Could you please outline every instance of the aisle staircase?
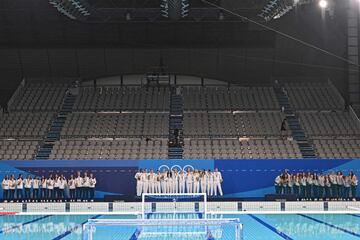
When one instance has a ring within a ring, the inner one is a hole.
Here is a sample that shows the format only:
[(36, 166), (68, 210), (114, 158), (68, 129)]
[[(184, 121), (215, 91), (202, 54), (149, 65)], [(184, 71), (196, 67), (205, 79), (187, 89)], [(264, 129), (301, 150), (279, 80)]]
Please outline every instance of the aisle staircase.
[(297, 116), (296, 115), (289, 102), (289, 98), (283, 90), (281, 86), (276, 86), (274, 87), (276, 96), (281, 107), (284, 107), (284, 113), (290, 130), (293, 138), (297, 143), (303, 158), (316, 158), (315, 150), (313, 145), (306, 135)]
[(72, 95), (71, 93), (67, 93), (64, 98), (63, 103), (60, 110), (59, 111), (56, 118), (52, 121), (51, 126), (42, 144), (39, 148), (36, 155), (35, 159), (40, 160), (45, 160), (49, 159), (55, 142), (60, 140), (60, 135), (65, 122), (68, 115), (69, 114), (71, 113), (76, 99), (76, 95)]
[[(168, 150), (168, 155), (169, 159), (182, 159), (183, 157), (183, 134), (182, 136), (183, 130), (183, 100), (181, 94), (178, 92), (177, 94), (177, 90), (174, 86), (171, 90), (170, 101), (170, 105), (169, 128), (169, 143), (173, 142), (178, 144), (170, 144)], [(179, 132), (178, 133), (178, 137), (175, 136), (175, 131)]]

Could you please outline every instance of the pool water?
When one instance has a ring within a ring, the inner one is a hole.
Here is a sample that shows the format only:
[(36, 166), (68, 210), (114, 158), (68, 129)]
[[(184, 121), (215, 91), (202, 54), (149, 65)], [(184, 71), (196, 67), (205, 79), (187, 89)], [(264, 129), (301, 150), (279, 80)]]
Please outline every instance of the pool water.
[[(213, 218), (239, 218), (243, 224), (244, 228), (244, 240), (276, 240), (280, 239), (313, 240), (343, 240), (360, 239), (360, 215), (356, 214), (306, 214), (262, 215), (243, 214), (239, 215), (214, 215)], [(78, 240), (82, 239), (82, 224), (87, 222), (89, 218), (100, 219), (131, 219), (139, 217), (132, 215), (94, 215), (76, 215), (68, 216), (60, 215), (14, 216), (0, 216), (0, 239), (18, 240), (22, 239), (41, 240), (57, 240), (61, 239), (68, 240)], [(95, 233), (95, 239), (104, 240), (108, 239), (127, 240), (143, 239), (136, 237), (133, 229), (125, 229), (115, 234), (110, 231)], [(211, 239), (231, 239), (224, 229), (224, 231)], [(163, 215), (150, 218), (166, 218), (170, 216)]]

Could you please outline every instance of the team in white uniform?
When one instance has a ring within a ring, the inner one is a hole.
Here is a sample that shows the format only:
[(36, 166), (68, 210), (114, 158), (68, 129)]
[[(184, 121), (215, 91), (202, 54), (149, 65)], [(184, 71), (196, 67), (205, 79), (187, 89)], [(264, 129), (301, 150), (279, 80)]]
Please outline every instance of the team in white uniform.
[(9, 193), (10, 181), (8, 176), (5, 176), (2, 182), (3, 196), (4, 201), (7, 202), (7, 201), (9, 197)]
[[(68, 180), (62, 175), (51, 175), (47, 178), (43, 175), (40, 180), (37, 176), (33, 177), (29, 175), (24, 179), (21, 173), (16, 179), (13, 175), (9, 176), (5, 176), (1, 183), (3, 191), (3, 200), (6, 202), (35, 202), (39, 201), (43, 202), (56, 201), (60, 202), (65, 200), (76, 201), (94, 201), (95, 189), (97, 182), (93, 174), (88, 176), (86, 172), (82, 178), (80, 171), (75, 179), (72, 174)], [(77, 191), (80, 195), (76, 196)], [(67, 195), (67, 189), (69, 192)]]
[(210, 196), (223, 195), (222, 189), (221, 185), (223, 181), (221, 174), (216, 167), (213, 173), (210, 169), (209, 171), (204, 170), (200, 171), (195, 168), (192, 172), (191, 168), (187, 168), (185, 173), (182, 169), (179, 173), (176, 168), (173, 172), (169, 169), (167, 172), (163, 169), (155, 173), (151, 168), (150, 172), (145, 169), (137, 171), (134, 177), (136, 180), (136, 194), (139, 198), (143, 193), (205, 193)]

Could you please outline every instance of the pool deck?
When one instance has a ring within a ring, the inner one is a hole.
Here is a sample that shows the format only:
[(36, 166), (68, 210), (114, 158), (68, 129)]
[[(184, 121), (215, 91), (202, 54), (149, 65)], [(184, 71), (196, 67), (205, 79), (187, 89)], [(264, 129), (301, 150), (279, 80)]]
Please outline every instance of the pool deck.
[[(214, 202), (207, 202), (206, 211), (202, 202), (197, 207), (195, 202), (181, 202), (177, 203), (178, 212), (206, 212), (210, 214), (294, 214), (299, 213), (314, 214), (329, 213), (333, 214), (360, 213), (360, 201), (333, 201), (329, 202), (325, 201), (303, 202), (272, 202), (268, 201), (256, 202), (223, 202), (218, 201)], [(104, 214), (109, 215), (120, 215), (124, 214), (138, 215), (142, 213), (142, 202), (44, 202), (46, 203), (27, 202), (23, 203), (0, 203), (0, 215), (12, 214), (21, 215), (41, 215), (45, 214), (60, 215)], [(173, 208), (173, 202), (157, 204), (155, 212), (159, 213), (174, 212), (168, 210)]]

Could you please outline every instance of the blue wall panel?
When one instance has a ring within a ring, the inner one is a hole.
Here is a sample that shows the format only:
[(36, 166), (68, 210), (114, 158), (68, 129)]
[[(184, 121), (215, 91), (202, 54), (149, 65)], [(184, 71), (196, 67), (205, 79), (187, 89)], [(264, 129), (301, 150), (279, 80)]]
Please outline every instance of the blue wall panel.
[(352, 169), (358, 177), (360, 174), (360, 160), (298, 160), (270, 159), (262, 160), (257, 160), (247, 159), (245, 160), (46, 160), (23, 161), (15, 160), (10, 160), (0, 161), (0, 179), (6, 175), (23, 173), (24, 175), (30, 174), (39, 176), (53, 174), (63, 174), (67, 177), (78, 170), (83, 171), (87, 170), (94, 173), (98, 180), (96, 197), (100, 198), (106, 194), (113, 194), (134, 195), (136, 183), (134, 177), (135, 173), (138, 168), (157, 169), (160, 167), (168, 168), (185, 168), (190, 167), (200, 169), (214, 169), (216, 166), (221, 171), (224, 179), (223, 186), (225, 197), (262, 197), (266, 194), (274, 192), (273, 185), (274, 179), (279, 173), (285, 169), (295, 173), (305, 171), (315, 172), (342, 171), (346, 174)]

